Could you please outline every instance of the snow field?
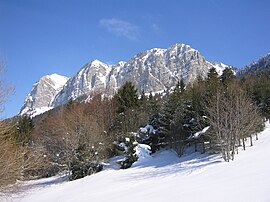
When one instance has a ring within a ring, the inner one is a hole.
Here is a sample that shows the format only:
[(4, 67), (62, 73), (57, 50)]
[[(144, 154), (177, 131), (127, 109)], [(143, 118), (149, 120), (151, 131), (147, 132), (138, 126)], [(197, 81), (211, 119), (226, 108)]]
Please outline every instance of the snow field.
[(154, 202), (183, 201), (231, 202), (235, 201), (240, 202), (263, 202), (270, 201), (270, 126), (268, 123), (265, 130), (259, 136), (259, 140), (254, 142), (254, 147), (247, 146), (246, 152), (239, 148), (239, 154), (235, 156), (235, 161), (227, 163), (223, 161), (220, 155), (211, 155), (196, 153), (189, 154), (179, 158), (171, 151), (163, 151), (151, 156), (145, 156), (137, 162), (131, 168), (124, 170), (118, 170), (112, 169), (113, 165), (101, 172), (72, 182), (61, 182), (57, 177), (29, 182), (27, 184), (32, 183), (32, 188), (17, 197), (5, 199), (4, 201), (37, 202), (72, 202), (76, 201), (83, 202), (94, 201), (98, 202), (119, 201), (137, 202), (140, 201)]

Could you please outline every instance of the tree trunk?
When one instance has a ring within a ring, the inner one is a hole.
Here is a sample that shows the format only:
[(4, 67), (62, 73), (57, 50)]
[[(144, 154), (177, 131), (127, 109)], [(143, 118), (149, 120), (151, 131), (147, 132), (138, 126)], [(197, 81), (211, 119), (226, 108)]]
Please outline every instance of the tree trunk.
[(243, 149), (245, 150), (245, 139), (243, 137), (242, 141), (243, 145)]
[(231, 157), (230, 149), (230, 145), (227, 146), (227, 152), (226, 150), (228, 162), (230, 161)]
[(205, 153), (205, 145), (203, 140), (202, 145), (203, 143), (203, 149), (202, 153)]
[(250, 146), (253, 146), (252, 137), (250, 134)]
[(195, 152), (197, 152), (197, 142), (195, 142)]
[(239, 139), (238, 142), (238, 147), (242, 146), (241, 143), (241, 139)]
[(236, 144), (233, 144), (232, 149), (231, 159), (234, 160), (235, 151), (237, 147), (236, 148)]
[(256, 140), (258, 140), (258, 134), (256, 132)]

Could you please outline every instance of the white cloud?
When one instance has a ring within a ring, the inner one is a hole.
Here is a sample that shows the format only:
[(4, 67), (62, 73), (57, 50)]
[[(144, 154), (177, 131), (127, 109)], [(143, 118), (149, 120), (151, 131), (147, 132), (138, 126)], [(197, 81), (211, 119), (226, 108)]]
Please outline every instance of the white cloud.
[(111, 18), (113, 19), (102, 19), (98, 22), (100, 26), (105, 28), (110, 32), (118, 36), (122, 36), (132, 40), (137, 40), (140, 34), (140, 28), (137, 26), (129, 22), (121, 20), (122, 19)]
[(152, 29), (155, 31), (160, 31), (160, 27), (155, 23), (152, 24)]

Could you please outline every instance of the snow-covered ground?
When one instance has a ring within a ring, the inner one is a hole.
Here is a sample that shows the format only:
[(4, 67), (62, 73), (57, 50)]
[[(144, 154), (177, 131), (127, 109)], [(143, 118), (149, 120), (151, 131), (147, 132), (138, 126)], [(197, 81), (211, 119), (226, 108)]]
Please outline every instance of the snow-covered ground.
[(163, 151), (151, 157), (147, 157), (136, 163), (132, 168), (125, 170), (117, 170), (110, 168), (96, 174), (76, 181), (68, 182), (62, 178), (56, 177), (28, 182), (32, 187), (28, 189), (18, 196), (13, 198), (1, 199), (0, 201), (43, 202), (85, 202), (93, 201), (97, 202), (120, 201), (137, 202), (141, 201), (154, 202), (181, 201), (215, 201), (223, 202), (242, 201), (244, 202), (253, 201), (263, 202), (270, 201), (270, 125), (268, 124), (264, 132), (259, 135), (259, 140), (254, 142), (253, 148), (248, 146), (246, 152), (240, 149), (240, 153), (236, 157), (235, 161), (227, 163), (223, 161), (219, 155), (210, 155), (195, 153), (179, 158), (171, 151)]

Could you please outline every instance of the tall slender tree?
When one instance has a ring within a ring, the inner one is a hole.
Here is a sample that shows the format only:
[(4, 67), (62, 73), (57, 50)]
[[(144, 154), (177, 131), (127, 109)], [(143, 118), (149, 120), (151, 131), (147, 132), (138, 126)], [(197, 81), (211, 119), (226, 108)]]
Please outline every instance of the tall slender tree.
[(139, 103), (138, 102), (138, 96), (136, 87), (129, 81), (127, 81), (119, 90), (116, 96), (118, 103), (118, 113), (120, 113), (124, 112), (129, 109), (135, 107), (137, 107)]

